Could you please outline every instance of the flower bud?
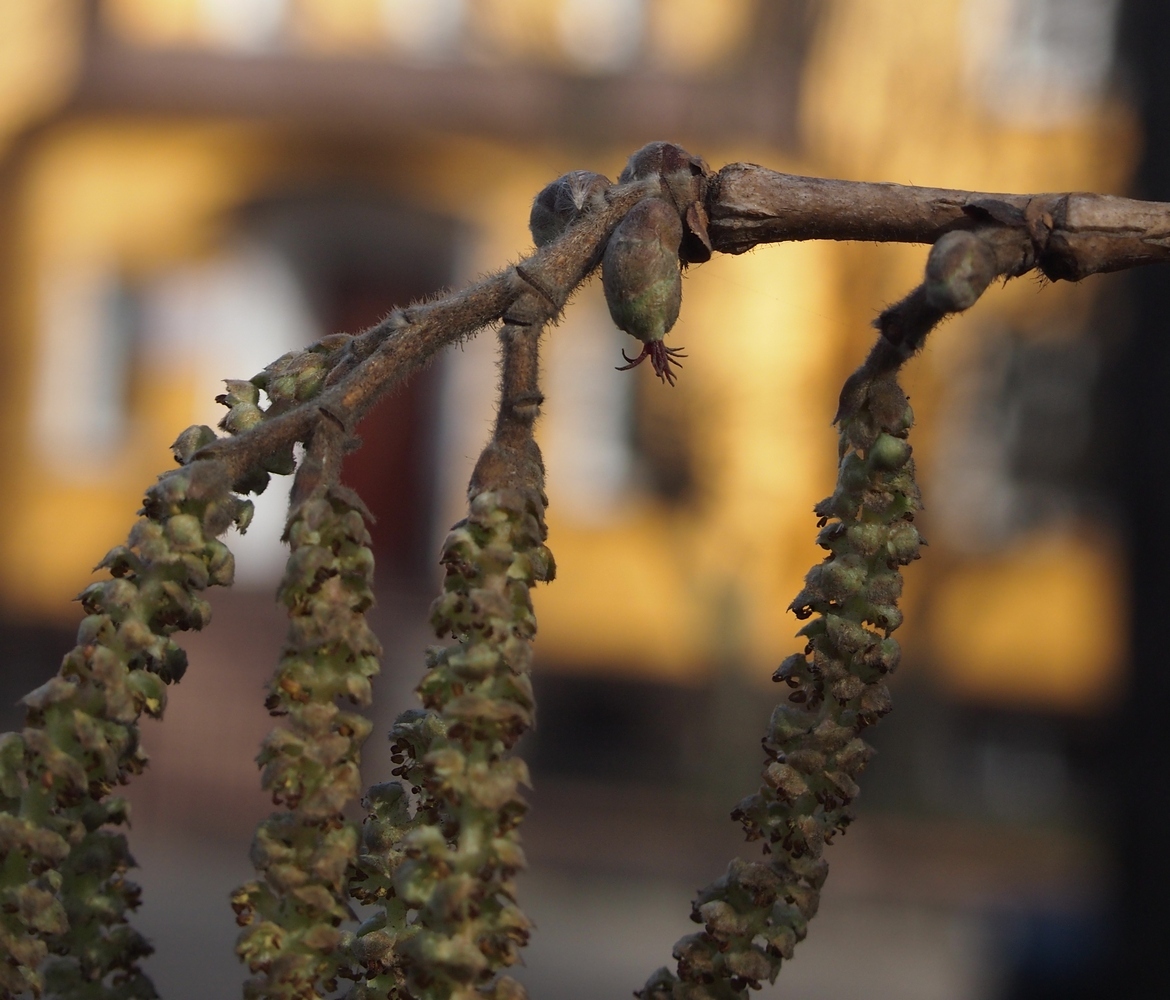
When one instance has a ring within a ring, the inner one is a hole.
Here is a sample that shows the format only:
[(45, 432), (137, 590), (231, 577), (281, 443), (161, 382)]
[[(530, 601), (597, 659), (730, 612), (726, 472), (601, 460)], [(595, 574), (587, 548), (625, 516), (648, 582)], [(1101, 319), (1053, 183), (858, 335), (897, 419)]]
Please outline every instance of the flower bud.
[(868, 453), (868, 460), (871, 466), (877, 469), (888, 470), (895, 470), (901, 468), (910, 458), (912, 449), (908, 442), (904, 439), (884, 433), (878, 436)]
[(665, 142), (653, 142), (632, 154), (618, 181), (622, 183), (658, 176), (671, 201), (681, 209), (685, 223), (685, 230), (680, 245), (680, 257), (686, 263), (703, 263), (711, 258), (712, 246), (707, 229), (708, 219), (705, 204), (710, 169), (702, 158), (691, 154), (678, 145)]
[(635, 205), (620, 224), (607, 245), (603, 260), (603, 287), (612, 318), (619, 328), (644, 342), (661, 341), (677, 320), (681, 304), (682, 287), (678, 256), (682, 227), (676, 210), (660, 198), (646, 198)]

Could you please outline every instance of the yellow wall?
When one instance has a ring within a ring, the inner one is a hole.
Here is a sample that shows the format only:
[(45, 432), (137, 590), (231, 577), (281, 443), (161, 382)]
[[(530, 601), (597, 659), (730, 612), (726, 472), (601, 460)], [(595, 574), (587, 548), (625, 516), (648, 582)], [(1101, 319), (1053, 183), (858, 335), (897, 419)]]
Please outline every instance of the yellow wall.
[[(553, 508), (549, 515), (559, 580), (538, 594), (541, 658), (567, 669), (609, 670), (694, 682), (730, 651), (757, 678), (794, 647), (795, 622), (784, 610), (817, 551), (811, 505), (831, 490), (835, 462), (831, 415), (840, 380), (865, 352), (874, 313), (919, 281), (925, 248), (806, 244), (770, 247), (689, 270), (682, 317), (670, 340), (690, 353), (675, 393), (690, 417), (702, 496), (694, 505), (675, 509), (634, 492), (606, 526), (585, 525)], [(799, 161), (768, 147), (700, 150), (714, 165), (746, 158), (793, 171), (989, 190), (1123, 189), (1134, 163), (1135, 127), (1125, 108), (1108, 103), (1044, 129), (999, 119), (974, 97), (966, 75), (961, 0), (831, 0), (809, 59), (801, 108), (806, 151)], [(2, 305), (11, 382), (2, 418), (16, 440), (25, 442), (44, 276), (97, 259), (139, 276), (214, 251), (232, 207), (330, 157), (330, 138), (297, 137), (299, 158), (274, 128), (244, 123), (67, 119), (45, 130), (20, 155), (10, 181), (9, 275)], [(935, 664), (937, 677), (965, 697), (1081, 709), (1118, 686), (1124, 631), (1118, 546), (1105, 530), (1072, 523), (1048, 528), (1013, 549), (978, 558), (935, 546), (909, 571), (906, 638), (912, 661)], [(0, 495), (0, 595), (9, 610), (59, 617), (101, 553), (124, 533), (144, 485), (169, 462), (165, 445), (189, 420), (191, 387), (181, 372), (159, 370), (145, 379), (132, 435), (101, 476), (72, 482), (28, 445), (15, 450)], [(563, 169), (585, 165), (617, 174), (625, 150), (594, 151), (591, 163), (569, 150), (418, 136), (360, 167), (379, 183), (467, 223), (478, 233), (466, 271), (489, 270), (525, 252), (531, 194)], [(907, 375), (919, 420), (915, 449), (929, 482), (935, 426), (951, 381), (998, 320), (1029, 330), (1077, 326), (1091, 303), (1094, 288), (1044, 290), (1024, 280), (991, 292), (970, 314), (946, 326)], [(649, 58), (703, 69), (728, 56), (750, 31), (748, 0), (663, 0), (651, 6)], [(104, 15), (125, 38), (151, 44), (202, 44), (204, 29), (195, 0), (108, 0)], [(327, 53), (371, 51), (372, 4), (364, 0), (325, 4), (302, 0), (293, 7), (295, 43)], [(472, 8), (477, 33), (510, 59), (548, 51), (553, 6), (479, 0)], [(0, 76), (0, 134), (6, 102), (28, 101)], [(12, 24), (20, 4), (0, 5)]]

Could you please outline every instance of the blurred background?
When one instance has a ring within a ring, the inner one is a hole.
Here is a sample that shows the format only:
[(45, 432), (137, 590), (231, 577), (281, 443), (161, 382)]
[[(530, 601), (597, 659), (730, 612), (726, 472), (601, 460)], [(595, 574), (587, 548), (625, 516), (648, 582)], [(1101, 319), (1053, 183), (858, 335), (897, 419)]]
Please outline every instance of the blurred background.
[[(998, 191), (1087, 190), (1170, 198), (1170, 9), (1144, 0), (0, 0), (0, 420), (6, 431), (0, 504), (0, 722), (20, 725), (15, 700), (54, 671), (80, 615), (72, 601), (103, 552), (123, 537), (146, 484), (171, 461), (167, 445), (188, 423), (217, 421), (218, 379), (250, 377), (277, 356), (336, 330), (358, 331), (398, 305), (473, 278), (529, 251), (528, 208), (535, 191), (568, 168), (618, 174), (629, 152), (654, 139), (676, 140), (715, 166), (746, 159), (788, 172)], [(833, 867), (820, 917), (774, 989), (789, 999), (997, 1000), (1159, 995), (1170, 974), (1170, 802), (1164, 625), (1170, 603), (1170, 415), (1163, 403), (1170, 362), (1164, 271), (1043, 288), (1030, 277), (998, 289), (940, 330), (907, 372), (930, 550), (907, 571), (905, 657), (852, 830), (828, 852)], [(689, 897), (746, 847), (726, 814), (756, 784), (773, 667), (797, 646), (787, 605), (815, 560), (813, 504), (833, 489), (836, 391), (872, 342), (871, 319), (920, 280), (925, 247), (806, 243), (771, 247), (690, 269), (674, 342), (690, 355), (673, 391), (645, 370), (615, 373), (626, 338), (611, 325), (597, 282), (583, 289), (546, 343), (543, 422), (558, 582), (537, 594), (539, 728), (525, 748), (537, 782), (524, 835), (531, 863), (522, 901), (538, 925), (522, 977), (536, 998), (629, 997), (689, 929)], [(188, 641), (192, 664), (161, 725), (145, 723), (152, 768), (130, 789), (145, 902), (138, 921), (160, 949), (147, 966), (169, 1000), (239, 994), (228, 892), (247, 877), (250, 829), (268, 810), (252, 757), (271, 722), (261, 704), (285, 625), (270, 601), (280, 573), (284, 486), (270, 486), (238, 551), (238, 587), (214, 596), (215, 625)], [(420, 676), (437, 551), (493, 417), (495, 343), (490, 333), (449, 351), (372, 414), (344, 475), (374, 510), (380, 601), (374, 620), (387, 651), (365, 766), (370, 782), (388, 776), (387, 730)]]

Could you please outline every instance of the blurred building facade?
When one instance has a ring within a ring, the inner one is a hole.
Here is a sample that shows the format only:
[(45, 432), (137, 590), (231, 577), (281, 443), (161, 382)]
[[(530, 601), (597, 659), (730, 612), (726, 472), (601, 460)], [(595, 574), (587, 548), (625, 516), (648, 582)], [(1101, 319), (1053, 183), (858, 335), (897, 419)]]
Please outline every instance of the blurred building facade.
[[(528, 200), (552, 175), (580, 165), (616, 174), (631, 148), (664, 136), (700, 152), (714, 165), (746, 158), (788, 171), (991, 190), (1124, 190), (1134, 159), (1132, 115), (1110, 95), (1113, 5), (1105, 0), (947, 0), (893, 5), (874, 0), (434, 0), (54, 0), (3, 4), (3, 298), (9, 474), (0, 485), (0, 597), (9, 613), (61, 621), (96, 557), (118, 538), (178, 427), (214, 419), (217, 379), (250, 375), (275, 356), (334, 330), (358, 330), (396, 306), (524, 254)], [(758, 678), (792, 645), (783, 610), (816, 555), (808, 509), (833, 480), (831, 414), (837, 384), (864, 351), (873, 314), (917, 281), (921, 248), (811, 244), (767, 248), (691, 270), (675, 341), (692, 355), (677, 390), (611, 371), (621, 345), (594, 286), (583, 290), (548, 343), (544, 427), (559, 581), (540, 596), (541, 660), (558, 670), (696, 683), (730, 657)], [(1109, 345), (1095, 326), (1099, 287), (1046, 289), (1018, 281), (942, 331), (908, 377), (921, 425), (916, 444), (926, 484), (931, 558), (911, 571), (905, 642), (944, 687), (976, 700), (1090, 713), (1119, 685), (1125, 645), (1118, 550), (1095, 505), (1093, 401)], [(494, 387), (490, 335), (449, 354), (366, 424), (367, 448), (346, 473), (374, 507), (383, 572), (417, 578), (458, 509), (469, 466), (488, 430)], [(278, 571), (279, 490), (271, 491), (254, 536), (240, 542), (241, 582), (269, 586)]]

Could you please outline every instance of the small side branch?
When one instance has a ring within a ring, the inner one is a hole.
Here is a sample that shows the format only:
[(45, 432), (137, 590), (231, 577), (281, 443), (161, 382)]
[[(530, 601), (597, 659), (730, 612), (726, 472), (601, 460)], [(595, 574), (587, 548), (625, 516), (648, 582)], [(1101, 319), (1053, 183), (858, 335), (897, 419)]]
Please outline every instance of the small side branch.
[(350, 430), (384, 395), (430, 361), (442, 348), (465, 339), (504, 316), (519, 299), (538, 294), (554, 316), (573, 292), (598, 264), (610, 234), (634, 204), (658, 188), (658, 180), (643, 180), (610, 188), (602, 208), (582, 216), (565, 234), (520, 263), (463, 290), (400, 311), (352, 339), (345, 356), (339, 360), (320, 395), (231, 438), (219, 439), (199, 454), (222, 462), (239, 478), (266, 456), (305, 438), (325, 413)]

